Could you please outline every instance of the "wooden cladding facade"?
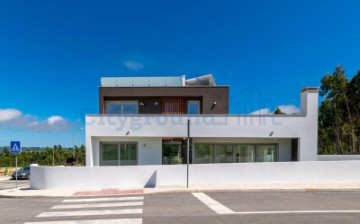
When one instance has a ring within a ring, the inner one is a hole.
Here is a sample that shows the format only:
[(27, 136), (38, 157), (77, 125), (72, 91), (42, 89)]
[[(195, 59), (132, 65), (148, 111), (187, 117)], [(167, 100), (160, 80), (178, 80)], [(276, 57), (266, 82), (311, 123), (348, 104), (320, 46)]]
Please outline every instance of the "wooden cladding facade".
[(163, 97), (162, 100), (162, 109), (161, 113), (164, 114), (186, 114), (186, 109), (183, 97)]

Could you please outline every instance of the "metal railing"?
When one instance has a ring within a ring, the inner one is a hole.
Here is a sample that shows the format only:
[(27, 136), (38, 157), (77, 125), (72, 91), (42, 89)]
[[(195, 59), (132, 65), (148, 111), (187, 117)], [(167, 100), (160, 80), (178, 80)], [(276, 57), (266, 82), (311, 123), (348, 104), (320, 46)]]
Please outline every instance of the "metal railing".
[(167, 76), (165, 77), (102, 77), (101, 80), (101, 86), (104, 87), (153, 87), (172, 86), (181, 86), (183, 85), (182, 80), (182, 76), (178, 76), (172, 77)]

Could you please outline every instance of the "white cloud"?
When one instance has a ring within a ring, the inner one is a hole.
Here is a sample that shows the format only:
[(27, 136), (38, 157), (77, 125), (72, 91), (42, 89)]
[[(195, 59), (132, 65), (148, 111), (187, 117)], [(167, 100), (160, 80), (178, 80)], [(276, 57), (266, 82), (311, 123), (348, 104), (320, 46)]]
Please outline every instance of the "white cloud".
[(250, 113), (252, 115), (271, 115), (272, 113), (270, 109), (266, 108), (262, 108), (262, 109), (257, 110)]
[(70, 124), (67, 120), (60, 116), (56, 115), (50, 117), (45, 120), (39, 120), (36, 116), (28, 115), (24, 115), (21, 111), (14, 109), (0, 109), (0, 128), (26, 130), (42, 132), (49, 131), (64, 131), (70, 128)]
[(64, 118), (60, 116), (56, 116), (58, 115), (50, 117), (47, 119), (47, 122), (51, 125), (52, 125), (57, 122), (61, 122), (64, 121)]
[(125, 60), (124, 62), (123, 60), (123, 65), (128, 69), (133, 71), (137, 71), (142, 69), (144, 67), (142, 63), (131, 60)]
[(299, 108), (294, 105), (281, 105), (277, 107), (284, 113), (287, 114), (299, 114), (300, 112), (300, 108)]
[(14, 109), (0, 109), (0, 122), (4, 122), (12, 120), (21, 116), (22, 115), (21, 111)]
[(70, 123), (62, 117), (60, 116), (55, 115), (50, 117), (45, 120), (32, 122), (30, 126), (32, 130), (37, 131), (62, 131), (66, 130), (70, 127)]
[[(301, 113), (300, 112), (300, 108), (299, 108), (294, 105), (281, 105), (274, 108), (279, 108), (282, 112), (288, 115), (297, 114)], [(264, 108), (257, 110), (250, 113), (250, 115), (270, 115), (274, 114), (275, 109), (273, 110), (268, 109), (270, 108)]]

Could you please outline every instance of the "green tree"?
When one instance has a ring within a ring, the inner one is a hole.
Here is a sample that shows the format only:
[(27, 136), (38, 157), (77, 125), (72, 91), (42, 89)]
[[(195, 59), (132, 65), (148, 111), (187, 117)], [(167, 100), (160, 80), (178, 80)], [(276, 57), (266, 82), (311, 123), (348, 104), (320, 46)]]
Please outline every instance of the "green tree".
[[(73, 153), (73, 149), (65, 149), (60, 145), (55, 145), (52, 147), (47, 147), (39, 151), (38, 150), (30, 151), (22, 151), (18, 156), (18, 166), (27, 166), (33, 163), (36, 163), (40, 165), (48, 166), (52, 166), (54, 159), (54, 165), (66, 165), (66, 159), (71, 157)], [(15, 166), (15, 156), (11, 154), (8, 148), (4, 148), (0, 155), (0, 167), (11, 167)], [(76, 165), (85, 165), (85, 145), (79, 146), (81, 147), (75, 146), (76, 154), (76, 158), (77, 162)]]
[(284, 111), (283, 113), (279, 107), (277, 107), (274, 112), (274, 114), (278, 115), (285, 114)]
[(357, 72), (357, 73), (352, 79), (349, 84), (348, 92), (349, 98), (350, 96), (349, 102), (350, 100), (349, 106), (351, 113), (353, 127), (352, 131), (354, 131), (353, 139), (352, 139), (354, 143), (353, 148), (357, 149), (357, 153), (360, 153), (360, 149), (359, 145), (360, 145), (359, 139), (360, 133), (360, 71)]
[(359, 98), (360, 76), (359, 71), (350, 82), (346, 76), (344, 68), (342, 66), (338, 66), (332, 74), (328, 74), (323, 77), (321, 81), (320, 96), (325, 97), (319, 108), (319, 143), (320, 153), (358, 154), (360, 151), (358, 147), (359, 125), (360, 116), (359, 115)]

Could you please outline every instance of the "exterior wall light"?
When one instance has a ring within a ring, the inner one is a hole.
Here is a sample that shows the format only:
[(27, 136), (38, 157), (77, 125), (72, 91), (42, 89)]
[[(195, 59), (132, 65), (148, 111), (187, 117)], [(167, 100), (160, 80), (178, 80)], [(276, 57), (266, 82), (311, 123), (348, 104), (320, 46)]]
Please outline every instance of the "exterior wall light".
[(270, 137), (273, 136), (274, 132), (272, 130), (269, 134)]
[(210, 109), (213, 110), (217, 103), (218, 102), (214, 101)]
[(130, 131), (128, 131), (127, 130), (126, 135), (129, 135), (130, 133)]
[(145, 104), (142, 102), (139, 103), (140, 106), (144, 106)]

